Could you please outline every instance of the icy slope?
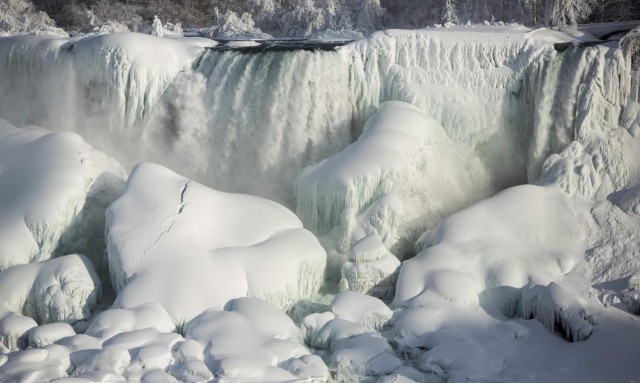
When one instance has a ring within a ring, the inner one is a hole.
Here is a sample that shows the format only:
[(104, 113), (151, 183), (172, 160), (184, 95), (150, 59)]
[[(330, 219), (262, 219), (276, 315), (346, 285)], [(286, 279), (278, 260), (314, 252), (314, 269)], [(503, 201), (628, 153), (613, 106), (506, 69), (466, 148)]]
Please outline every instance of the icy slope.
[[(323, 283), (326, 254), (314, 236), (303, 228), (297, 217), (281, 205), (253, 196), (224, 193), (207, 188), (158, 165), (144, 162), (136, 167), (129, 178), (124, 195), (110, 206), (107, 212), (107, 240), (110, 272), (113, 286), (118, 295), (115, 307), (129, 308), (147, 302), (158, 302), (166, 308), (177, 325), (193, 318), (207, 308), (224, 306), (230, 299), (247, 296), (262, 298), (282, 308), (286, 308), (298, 300), (312, 296)], [(172, 274), (177, 277), (167, 281)]]
[(89, 257), (97, 268), (102, 267), (104, 244), (104, 210), (122, 191), (125, 174), (119, 164), (109, 157), (93, 149), (77, 135), (72, 133), (55, 133), (36, 127), (17, 128), (0, 119), (0, 211), (0, 270), (12, 265), (43, 261), (53, 256), (79, 252)]

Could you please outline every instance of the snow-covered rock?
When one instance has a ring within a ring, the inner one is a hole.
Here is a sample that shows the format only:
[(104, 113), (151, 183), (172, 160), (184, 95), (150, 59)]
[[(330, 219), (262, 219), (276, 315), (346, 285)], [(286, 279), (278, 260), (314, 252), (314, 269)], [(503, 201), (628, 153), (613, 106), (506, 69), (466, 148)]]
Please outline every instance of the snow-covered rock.
[(535, 318), (545, 325), (550, 332), (559, 331), (568, 341), (583, 341), (589, 338), (593, 330), (593, 326), (596, 322), (592, 315), (587, 311), (584, 301), (573, 293), (565, 289), (556, 283), (553, 282), (546, 286), (542, 285), (529, 285), (523, 288), (522, 299), (521, 304), (522, 316), (527, 319)]
[(34, 319), (41, 324), (63, 321), (71, 323), (81, 320), (88, 319), (101, 294), (101, 283), (90, 261), (82, 255), (67, 255), (39, 263), (13, 266), (0, 273), (0, 300), (16, 312)]
[(379, 111), (368, 121), (360, 138), (342, 152), (304, 170), (296, 184), (297, 212), (306, 226), (319, 235), (327, 234), (337, 245), (337, 251), (344, 254), (353, 243), (367, 235), (378, 235), (389, 249), (401, 257), (413, 251), (412, 243), (420, 232), (432, 227), (434, 221), (483, 197), (490, 190), (486, 173), (482, 162), (470, 151), (455, 145), (438, 123), (410, 104), (399, 102), (389, 102), (381, 105)]
[[(263, 299), (281, 308), (287, 308), (298, 300), (309, 297), (318, 291), (323, 282), (326, 254), (314, 236), (303, 228), (301, 223), (294, 214), (276, 203), (252, 196), (219, 192), (182, 177), (158, 165), (146, 163), (137, 166), (131, 174), (124, 195), (110, 206), (107, 212), (107, 236), (109, 261), (112, 285), (118, 294), (114, 307), (129, 308), (149, 301), (160, 302), (177, 324), (190, 320), (209, 307), (222, 307), (231, 299), (249, 296)], [(168, 279), (168, 275), (181, 276)]]
[(374, 234), (363, 238), (354, 244), (349, 251), (349, 255), (348, 259), (342, 267), (341, 273), (342, 277), (339, 286), (341, 291), (352, 291), (367, 294), (388, 301), (393, 300), (397, 278), (400, 266), (400, 261), (391, 253), (386, 248), (378, 236)]
[[(446, 219), (435, 230), (426, 232), (422, 239), (430, 245), (417, 256), (403, 264), (398, 281), (395, 300), (395, 305), (404, 305), (420, 296), (425, 297), (434, 296), (468, 305), (478, 305), (478, 293), (487, 289), (500, 286), (522, 287), (531, 281), (546, 284), (570, 272), (583, 257), (587, 242), (584, 219), (565, 193), (555, 188), (526, 185), (508, 189)], [(420, 305), (419, 298), (414, 304)]]
[[(276, 307), (267, 307), (254, 301), (246, 301), (240, 305), (247, 307), (238, 311), (229, 311), (209, 310), (201, 314), (185, 325), (185, 341), (178, 350), (180, 356), (176, 359), (176, 364), (169, 367), (170, 373), (178, 379), (184, 379), (186, 371), (191, 371), (190, 375), (198, 375), (211, 378), (211, 373), (227, 381), (233, 382), (260, 381), (284, 382), (303, 381), (328, 381), (328, 373), (322, 359), (311, 354), (300, 342), (278, 338), (271, 329), (265, 331), (260, 317), (252, 317), (253, 310), (266, 311), (274, 311)], [(252, 305), (249, 316), (245, 316), (249, 305)], [(282, 322), (281, 318), (276, 322)]]
[(0, 271), (10, 266), (46, 260), (55, 255), (62, 255), (79, 252), (89, 257), (97, 269), (103, 264), (105, 212), (107, 205), (117, 198), (123, 189), (125, 174), (122, 168), (111, 158), (93, 149), (77, 135), (72, 133), (55, 133), (36, 127), (17, 128), (0, 119), (0, 223)]
[(51, 323), (39, 326), (30, 331), (28, 337), (29, 347), (34, 348), (42, 348), (54, 343), (63, 338), (74, 336), (76, 334), (72, 327), (66, 323), (61, 322), (57, 323)]
[(2, 353), (20, 348), (26, 348), (28, 345), (28, 336), (30, 330), (38, 326), (37, 322), (32, 318), (15, 313), (8, 307), (3, 307), (0, 322), (0, 344), (3, 348)]
[(390, 320), (393, 314), (392, 310), (388, 307), (380, 300), (367, 295), (351, 292), (341, 292), (335, 296), (331, 305), (331, 309), (336, 318), (347, 320), (364, 325), (369, 328), (378, 331)]
[(151, 302), (125, 309), (112, 309), (104, 311), (97, 315), (85, 332), (85, 334), (94, 337), (105, 340), (121, 333), (152, 328), (164, 332), (175, 332), (176, 328), (171, 318), (163, 307), (158, 302)]

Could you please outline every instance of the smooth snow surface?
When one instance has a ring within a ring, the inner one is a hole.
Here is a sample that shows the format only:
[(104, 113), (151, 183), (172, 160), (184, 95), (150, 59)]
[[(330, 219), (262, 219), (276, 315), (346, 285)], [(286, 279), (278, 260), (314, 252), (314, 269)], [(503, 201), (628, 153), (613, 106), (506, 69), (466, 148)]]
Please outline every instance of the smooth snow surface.
[[(223, 193), (203, 186), (158, 165), (144, 162), (136, 167), (129, 178), (125, 194), (107, 209), (107, 245), (112, 285), (118, 295), (115, 307), (129, 308), (148, 302), (158, 302), (165, 307), (177, 325), (190, 320), (207, 308), (214, 307), (222, 308), (230, 299), (248, 296), (263, 298), (281, 308), (287, 308), (298, 300), (312, 296), (322, 285), (326, 260), (326, 253), (312, 234), (303, 228), (298, 218), (284, 207), (270, 201), (247, 195)], [(166, 279), (169, 275), (180, 275), (182, 278)]]

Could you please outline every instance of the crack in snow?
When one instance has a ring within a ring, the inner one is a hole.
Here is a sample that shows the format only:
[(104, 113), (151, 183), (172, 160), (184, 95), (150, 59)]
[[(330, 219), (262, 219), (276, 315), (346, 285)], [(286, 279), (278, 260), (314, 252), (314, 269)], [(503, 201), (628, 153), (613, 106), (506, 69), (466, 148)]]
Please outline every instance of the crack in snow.
[(144, 252), (140, 260), (141, 267), (147, 254), (162, 238), (165, 234), (169, 233), (176, 221), (178, 216), (182, 213), (186, 205), (185, 196), (186, 191), (188, 186), (191, 181), (190, 181), (185, 182), (181, 190), (180, 197), (180, 206), (176, 212), (166, 217), (160, 222), (159, 226), (162, 227), (166, 221), (173, 218), (173, 220), (166, 229), (161, 232), (157, 238)]

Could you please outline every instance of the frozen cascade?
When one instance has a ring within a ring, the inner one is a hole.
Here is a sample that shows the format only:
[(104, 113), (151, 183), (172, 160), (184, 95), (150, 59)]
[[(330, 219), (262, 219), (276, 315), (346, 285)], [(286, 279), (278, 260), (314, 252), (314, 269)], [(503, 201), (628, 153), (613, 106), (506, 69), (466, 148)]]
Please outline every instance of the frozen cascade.
[[(256, 194), (294, 207), (293, 180), (300, 170), (343, 149), (356, 139), (366, 121), (385, 100), (407, 101), (441, 124), (451, 140), (476, 152), (488, 169), (488, 177), (496, 190), (525, 181), (537, 180), (544, 158), (560, 150), (578, 133), (591, 131), (619, 117), (621, 101), (626, 99), (626, 68), (618, 50), (604, 46), (554, 51), (550, 43), (539, 44), (535, 32), (521, 27), (489, 32), (468, 30), (385, 31), (332, 51), (275, 51), (256, 53), (205, 50), (216, 42), (201, 39), (159, 38), (138, 34), (117, 34), (67, 39), (37, 36), (18, 36), (0, 39), (0, 84), (5, 91), (0, 97), (0, 116), (17, 125), (36, 124), (52, 130), (75, 130), (96, 148), (111, 154), (128, 168), (143, 160), (157, 162), (218, 190)], [(561, 124), (551, 125), (547, 115), (535, 111), (550, 111)], [(593, 81), (581, 84), (587, 74), (596, 75)], [(333, 226), (304, 221), (308, 227)], [(553, 100), (567, 100), (565, 108)], [(558, 88), (559, 81), (571, 86)], [(574, 108), (585, 103), (591, 108)]]
[(336, 52), (289, 51), (254, 54), (208, 51), (203, 47), (215, 45), (215, 41), (200, 39), (165, 39), (139, 34), (113, 34), (75, 39), (21, 36), (0, 39), (0, 116), (19, 126), (34, 124), (54, 130), (71, 130), (79, 133), (98, 149), (112, 154), (128, 168), (142, 161), (153, 161), (163, 164), (184, 175), (224, 191), (251, 193), (293, 206), (292, 181), (299, 169), (337, 152), (350, 143), (352, 107), (348, 63)]

